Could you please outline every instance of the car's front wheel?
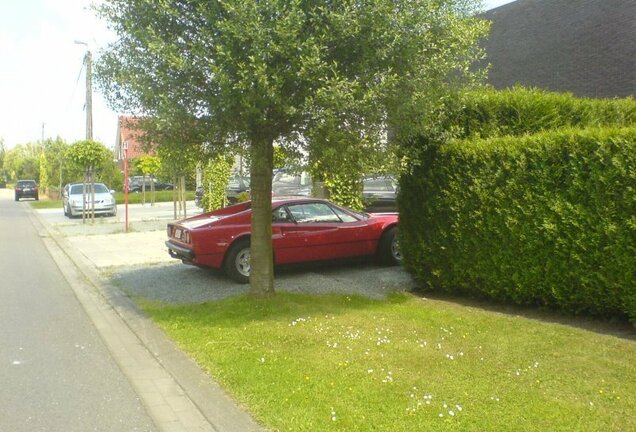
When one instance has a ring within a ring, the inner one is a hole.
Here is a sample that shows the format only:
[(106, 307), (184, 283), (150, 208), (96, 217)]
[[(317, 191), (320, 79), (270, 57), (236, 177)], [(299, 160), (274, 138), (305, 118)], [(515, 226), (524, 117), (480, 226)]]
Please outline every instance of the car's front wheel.
[(250, 268), (250, 243), (249, 239), (243, 239), (235, 243), (230, 249), (225, 259), (224, 268), (226, 275), (237, 282), (244, 284), (249, 282)]
[(402, 258), (399, 247), (397, 232), (397, 227), (394, 226), (383, 233), (378, 246), (377, 256), (380, 262), (387, 265), (397, 265), (402, 262)]

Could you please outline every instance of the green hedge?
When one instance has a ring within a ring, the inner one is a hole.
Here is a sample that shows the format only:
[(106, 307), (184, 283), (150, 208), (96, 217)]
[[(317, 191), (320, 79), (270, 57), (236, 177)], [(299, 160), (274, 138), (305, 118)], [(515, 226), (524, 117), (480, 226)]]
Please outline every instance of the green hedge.
[(551, 306), (578, 313), (583, 312), (599, 315), (626, 315), (636, 320), (636, 128), (594, 128), (585, 130), (568, 129), (520, 137), (505, 137), (486, 140), (460, 141), (441, 146), (429, 146), (420, 165), (400, 180), (401, 244), (406, 266), (423, 286), (430, 289), (477, 294), (508, 302)]
[(622, 99), (601, 99), (577, 98), (567, 93), (555, 93), (537, 89), (529, 89), (521, 87), (516, 87), (505, 91), (485, 90), (471, 92), (458, 99), (449, 100), (446, 108), (450, 113), (447, 126), (455, 129), (455, 135), (460, 138), (485, 138), (511, 135), (518, 136), (536, 133), (541, 131), (572, 127), (573, 128), (600, 127), (628, 127), (636, 125), (636, 101), (630, 98)]

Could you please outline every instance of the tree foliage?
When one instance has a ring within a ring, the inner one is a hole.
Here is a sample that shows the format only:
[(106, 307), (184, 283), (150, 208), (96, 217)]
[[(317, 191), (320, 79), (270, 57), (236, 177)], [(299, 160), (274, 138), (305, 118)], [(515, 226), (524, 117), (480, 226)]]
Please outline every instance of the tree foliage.
[(49, 187), (48, 166), (48, 161), (44, 153), (41, 153), (39, 157), (39, 186), (42, 191), (46, 191)]
[(69, 160), (85, 170), (94, 169), (101, 166), (103, 163), (112, 158), (112, 153), (102, 144), (92, 140), (83, 140), (75, 143), (68, 149), (67, 156)]
[(399, 135), (410, 135), (419, 129), (420, 121), (456, 85), (474, 79), (470, 66), (482, 55), (477, 43), (487, 30), (487, 23), (475, 16), (480, 3), (467, 0), (345, 0), (338, 1), (294, 0), (231, 0), (198, 2), (174, 0), (105, 0), (98, 10), (120, 37), (102, 56), (96, 67), (99, 82), (112, 105), (122, 111), (131, 111), (165, 120), (190, 134), (198, 133), (200, 140), (173, 141), (178, 144), (205, 143), (227, 146), (247, 146), (250, 150), (252, 194), (251, 274), (250, 281), (252, 294), (273, 293), (271, 233), (271, 179), (274, 142), (286, 148), (318, 146), (332, 147), (333, 143), (311, 140), (314, 130), (336, 128), (355, 138), (345, 144), (354, 147), (361, 143), (378, 142), (385, 138), (388, 125)]
[(1, 174), (4, 170), (4, 159), (6, 151), (4, 140), (1, 136), (0, 138), (0, 172)]
[(42, 145), (35, 143), (19, 144), (13, 148), (6, 151), (4, 159), (4, 169), (10, 178), (15, 180), (20, 179), (31, 179), (35, 180), (39, 179), (39, 172), (40, 166), (39, 159), (39, 155), (42, 151)]
[(227, 196), (226, 191), (232, 168), (235, 159), (230, 155), (224, 155), (220, 154), (210, 159), (203, 171), (203, 180), (205, 192), (203, 196), (203, 208), (207, 211), (212, 211), (222, 207), (226, 204)]
[(157, 175), (161, 168), (161, 159), (155, 156), (145, 155), (138, 158), (136, 162), (137, 168), (141, 171), (143, 175), (148, 175), (153, 176)]

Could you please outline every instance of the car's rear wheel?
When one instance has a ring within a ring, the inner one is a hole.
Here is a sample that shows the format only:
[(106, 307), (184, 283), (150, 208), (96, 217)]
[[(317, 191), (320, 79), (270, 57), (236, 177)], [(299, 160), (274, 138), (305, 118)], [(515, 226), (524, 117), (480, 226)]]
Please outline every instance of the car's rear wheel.
[(224, 270), (226, 275), (237, 282), (244, 284), (249, 282), (250, 266), (250, 243), (249, 239), (243, 239), (235, 243), (230, 249), (226, 257), (224, 264)]
[(377, 253), (379, 261), (383, 264), (390, 265), (399, 265), (402, 261), (402, 257), (399, 248), (397, 233), (397, 227), (392, 227), (383, 233), (379, 243)]

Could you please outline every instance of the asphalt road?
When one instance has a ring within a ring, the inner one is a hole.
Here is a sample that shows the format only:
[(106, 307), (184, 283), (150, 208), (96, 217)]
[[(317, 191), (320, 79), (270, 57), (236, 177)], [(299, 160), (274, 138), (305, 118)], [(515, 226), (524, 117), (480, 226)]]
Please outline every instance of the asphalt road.
[(49, 253), (30, 219), (27, 202), (13, 202), (13, 191), (0, 188), (0, 432), (65, 431), (156, 431), (155, 427), (128, 381), (120, 370)]

